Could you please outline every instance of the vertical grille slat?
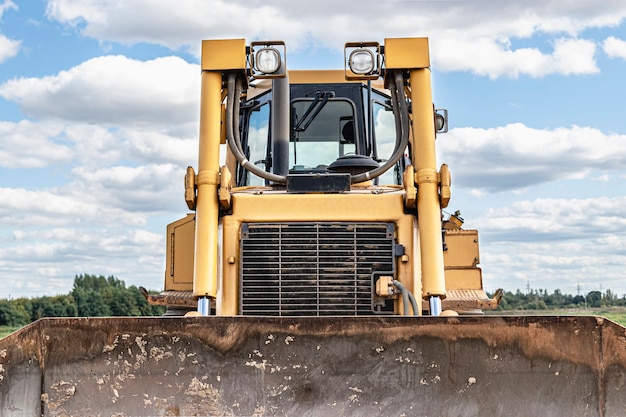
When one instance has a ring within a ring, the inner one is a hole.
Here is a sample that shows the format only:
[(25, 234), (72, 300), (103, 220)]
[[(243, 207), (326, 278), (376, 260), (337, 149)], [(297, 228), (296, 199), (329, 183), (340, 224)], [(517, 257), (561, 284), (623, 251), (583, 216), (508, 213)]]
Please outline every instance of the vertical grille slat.
[(318, 223), (246, 223), (242, 225), (241, 242), (241, 314), (246, 315), (298, 316), (347, 315), (374, 315), (372, 308), (372, 273), (376, 271), (394, 271), (394, 265), (394, 227), (393, 223), (379, 223), (322, 222)]

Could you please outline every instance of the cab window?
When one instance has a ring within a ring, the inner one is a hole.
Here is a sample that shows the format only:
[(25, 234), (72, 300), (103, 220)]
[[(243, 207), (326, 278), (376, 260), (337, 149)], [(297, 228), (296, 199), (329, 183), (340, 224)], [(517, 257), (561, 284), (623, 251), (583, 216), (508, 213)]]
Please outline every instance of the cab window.
[(300, 171), (323, 170), (339, 157), (349, 153), (357, 153), (356, 139), (357, 134), (354, 121), (355, 107), (351, 100), (345, 99), (329, 99), (325, 101), (306, 99), (297, 99), (292, 102), (292, 125), (289, 151), (291, 171), (295, 172)]

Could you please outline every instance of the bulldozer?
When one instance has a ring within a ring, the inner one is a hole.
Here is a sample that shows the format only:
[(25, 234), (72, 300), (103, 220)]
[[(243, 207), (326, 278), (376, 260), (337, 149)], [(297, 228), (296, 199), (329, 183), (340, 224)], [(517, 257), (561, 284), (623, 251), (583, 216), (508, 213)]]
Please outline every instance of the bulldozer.
[(159, 294), (143, 293), (150, 303), (168, 307), (163, 317), (44, 318), (0, 340), (0, 408), (2, 416), (501, 416), (626, 416), (626, 329), (608, 319), (590, 316), (491, 316), (483, 312), (497, 308), (501, 292), (489, 297), (482, 284), (477, 230), (464, 229), (461, 212), (445, 213), (451, 197), (451, 174), (446, 164), (436, 166), (436, 139), (448, 130), (448, 112), (433, 105), (428, 38), (388, 38), (382, 42), (346, 42), (342, 70), (288, 71), (284, 41), (203, 40), (198, 171), (188, 166), (184, 180), (184, 199), (191, 213), (167, 226), (164, 290)]

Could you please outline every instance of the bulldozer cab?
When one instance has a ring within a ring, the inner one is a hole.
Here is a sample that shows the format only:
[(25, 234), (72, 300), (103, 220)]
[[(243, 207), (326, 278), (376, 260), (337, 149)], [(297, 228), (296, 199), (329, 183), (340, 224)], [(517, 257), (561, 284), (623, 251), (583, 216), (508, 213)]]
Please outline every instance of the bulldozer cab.
[[(372, 88), (371, 84), (353, 83), (337, 83), (328, 85), (310, 84), (291, 84), (290, 92), (289, 174), (328, 173), (330, 165), (339, 158), (348, 155), (371, 156), (375, 162), (383, 162), (391, 156), (395, 139), (393, 111), (389, 103), (390, 97), (382, 92)], [(247, 158), (270, 173), (272, 169), (272, 138), (270, 134), (270, 112), (272, 97), (270, 90), (242, 103), (241, 110), (241, 139)], [(406, 165), (402, 159), (394, 168), (376, 179), (376, 184), (402, 184), (402, 173)], [(236, 182), (237, 186), (258, 185), (269, 185), (268, 181), (252, 174), (238, 164)]]

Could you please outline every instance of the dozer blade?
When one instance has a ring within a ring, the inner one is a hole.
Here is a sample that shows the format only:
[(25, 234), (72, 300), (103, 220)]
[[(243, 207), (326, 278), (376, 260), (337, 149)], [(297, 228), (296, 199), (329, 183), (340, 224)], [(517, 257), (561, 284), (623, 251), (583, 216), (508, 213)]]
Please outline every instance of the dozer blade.
[(0, 407), (2, 416), (233, 416), (480, 416), (626, 416), (626, 329), (610, 321), (593, 317), (487, 317), (347, 318), (274, 318), (226, 317), (42, 319), (0, 340)]

